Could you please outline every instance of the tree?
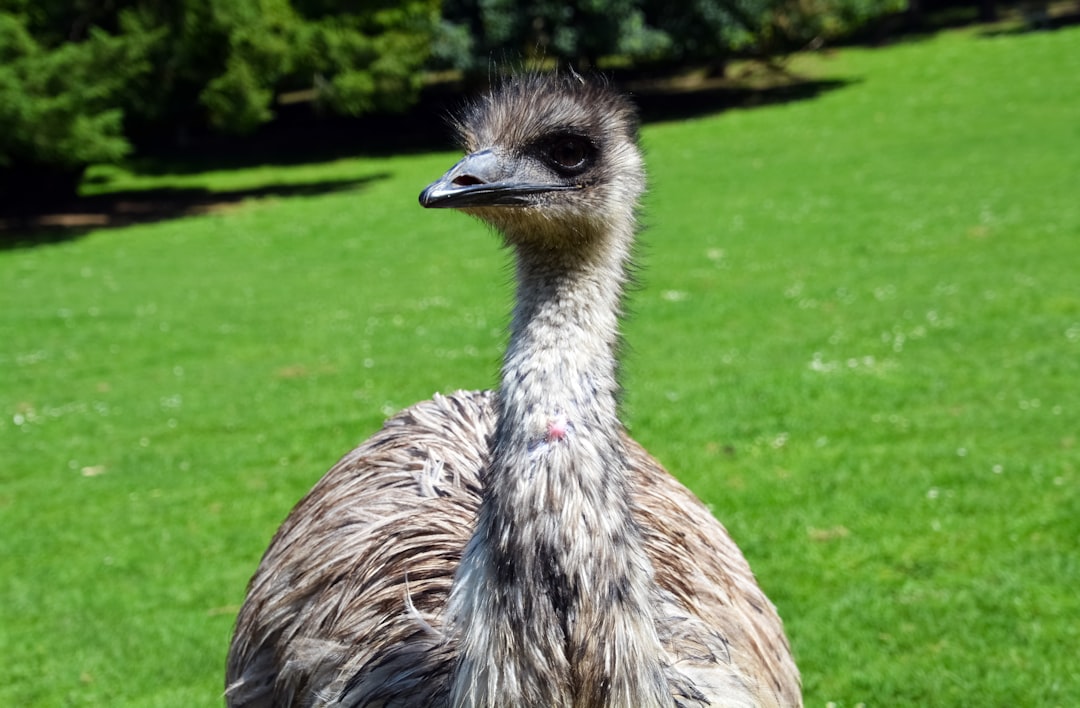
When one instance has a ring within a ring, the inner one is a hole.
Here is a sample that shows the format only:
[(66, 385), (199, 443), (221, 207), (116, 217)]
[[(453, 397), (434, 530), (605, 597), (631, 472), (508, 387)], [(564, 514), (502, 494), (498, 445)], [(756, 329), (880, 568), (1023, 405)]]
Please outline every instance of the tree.
[(165, 39), (153, 49), (153, 72), (133, 106), (140, 117), (153, 122), (208, 123), (217, 130), (245, 134), (271, 118), (273, 97), (282, 90), (308, 90), (318, 104), (332, 111), (355, 115), (374, 110), (401, 110), (414, 102), (421, 85), (421, 73), (437, 18), (437, 0), (350, 2), (346, 0), (188, 0), (174, 3), (156, 3), (149, 0), (136, 0), (125, 19), (129, 32), (143, 32), (160, 27), (169, 28)]
[(156, 36), (118, 37), (97, 29), (89, 29), (85, 41), (60, 43), (52, 47), (36, 39), (29, 30), (27, 16), (0, 10), (0, 190), (7, 198), (46, 197), (51, 190), (69, 190), (88, 163), (120, 159), (131, 148), (122, 130), (123, 111), (116, 104), (132, 82), (149, 70), (146, 51)]
[(389, 0), (368, 0), (360, 10), (361, 3), (336, 0), (293, 0), (305, 23), (297, 58), (295, 77), (314, 77), (315, 100), (335, 112), (354, 115), (376, 110), (401, 111), (413, 104), (423, 83), (423, 68), (428, 58), (439, 11), (439, 0), (408, 0), (404, 2)]
[(670, 50), (665, 60), (676, 63), (697, 62), (708, 64), (719, 72), (733, 53), (754, 47), (760, 40), (771, 0), (645, 0), (646, 17), (670, 39)]
[(112, 0), (0, 0), (0, 188), (10, 192), (31, 174), (63, 175), (72, 186), (87, 163), (117, 160), (131, 149), (125, 134), (134, 126), (157, 133), (205, 127), (228, 133), (248, 133), (272, 118), (275, 97), (282, 91), (306, 90), (321, 109), (347, 114), (404, 109), (416, 100), (438, 15), (438, 0)]
[(735, 53), (767, 54), (782, 52), (841, 36), (881, 13), (901, 9), (906, 0), (573, 0), (569, 2), (509, 0), (444, 0), (442, 20), (432, 53), (434, 66), (483, 74), (493, 62), (545, 59), (569, 61), (580, 67), (594, 66), (601, 58), (616, 57), (623, 63), (703, 63), (719, 69)]
[(874, 19), (888, 13), (899, 13), (906, 9), (909, 0), (774, 0), (762, 28), (763, 46), (770, 51), (789, 51), (828, 42), (851, 34)]
[(601, 57), (616, 55), (638, 58), (660, 55), (667, 50), (668, 37), (646, 24), (640, 0), (573, 0), (569, 2), (542, 0), (527, 3), (516, 0), (444, 0), (443, 19), (436, 40), (433, 57), (437, 66), (456, 68), (468, 72), (486, 73), (491, 62), (561, 60), (570, 61), (580, 68), (593, 67)]

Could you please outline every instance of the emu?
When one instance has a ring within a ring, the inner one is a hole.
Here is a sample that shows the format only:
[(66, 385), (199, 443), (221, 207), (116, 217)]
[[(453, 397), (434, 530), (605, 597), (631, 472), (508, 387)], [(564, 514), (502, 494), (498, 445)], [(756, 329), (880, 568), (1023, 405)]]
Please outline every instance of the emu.
[(572, 73), (509, 78), (463, 112), (456, 123), (467, 155), (419, 195), (423, 207), (458, 209), (496, 227), (515, 256), (517, 291), (499, 389), (495, 392), (459, 392), (416, 404), (388, 420), (380, 431), (337, 463), (290, 513), (263, 556), (237, 620), (227, 664), (226, 695), (229, 706), (319, 706), (652, 708), (662, 706), (801, 706), (800, 678), (779, 618), (731, 537), (699, 501), (626, 434), (618, 416), (617, 354), (621, 305), (635, 233), (637, 204), (645, 186), (635, 112), (628, 100), (601, 81)]

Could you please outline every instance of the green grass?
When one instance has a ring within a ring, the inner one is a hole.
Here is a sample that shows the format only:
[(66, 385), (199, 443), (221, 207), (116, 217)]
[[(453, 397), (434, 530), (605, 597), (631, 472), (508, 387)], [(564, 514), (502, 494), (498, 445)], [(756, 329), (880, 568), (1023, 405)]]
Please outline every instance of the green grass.
[[(811, 706), (1080, 705), (1080, 594), (1080, 427), (1080, 29), (985, 38), (969, 30), (881, 50), (847, 49), (805, 61), (818, 76), (849, 82), (815, 99), (646, 127), (643, 134), (652, 183), (640, 260), (644, 268), (627, 326), (626, 417), (634, 435), (709, 502), (736, 537), (786, 621)], [(111, 172), (99, 189), (176, 185), (223, 189), (355, 179), (352, 191), (250, 201), (222, 213), (92, 233), (70, 241), (0, 252), (0, 705), (219, 706), (227, 639), (247, 581), (278, 522), (330, 464), (377, 427), (385, 415), (437, 391), (491, 386), (496, 374), (510, 294), (505, 254), (484, 228), (459, 215), (423, 211), (414, 196), (455, 158), (444, 154), (148, 179)]]

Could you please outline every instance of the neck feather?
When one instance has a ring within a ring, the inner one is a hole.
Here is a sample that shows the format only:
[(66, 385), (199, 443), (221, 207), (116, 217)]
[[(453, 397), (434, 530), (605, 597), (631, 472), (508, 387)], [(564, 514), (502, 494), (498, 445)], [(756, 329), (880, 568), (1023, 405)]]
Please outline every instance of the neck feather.
[(630, 511), (625, 454), (617, 412), (616, 355), (619, 311), (632, 226), (626, 233), (584, 245), (571, 255), (517, 247), (518, 296), (498, 400), (498, 421), (476, 531), (464, 554), (451, 598), (450, 617), (459, 628), (459, 659), (455, 676), (454, 705), (670, 706), (671, 702), (650, 605), (654, 590), (652, 570)]

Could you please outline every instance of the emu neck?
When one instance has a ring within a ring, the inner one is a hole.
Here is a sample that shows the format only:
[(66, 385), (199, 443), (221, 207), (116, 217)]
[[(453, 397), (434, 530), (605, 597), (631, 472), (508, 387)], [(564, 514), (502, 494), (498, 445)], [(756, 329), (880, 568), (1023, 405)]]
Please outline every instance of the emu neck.
[(625, 454), (617, 412), (616, 355), (620, 299), (625, 278), (626, 246), (591, 246), (573, 254), (517, 249), (518, 294), (498, 399), (498, 420), (476, 532), (464, 555), (451, 602), (451, 615), (462, 623), (455, 691), (455, 705), (644, 706), (671, 705), (650, 605), (653, 588), (652, 570), (631, 514), (627, 487)]
[[(521, 441), (536, 450), (537, 443), (559, 441), (547, 440), (548, 424), (554, 419), (569, 426), (564, 440), (571, 441), (587, 432), (589, 439), (619, 446), (617, 408), (616, 351), (618, 344), (618, 318), (625, 270), (623, 254), (588, 251), (588, 260), (559, 263), (554, 255), (519, 251), (517, 267), (518, 290), (500, 388), (499, 444)], [(621, 478), (622, 469), (613, 469), (606, 478)], [(521, 459), (509, 461), (521, 468)], [(589, 430), (576, 430), (585, 424)]]

